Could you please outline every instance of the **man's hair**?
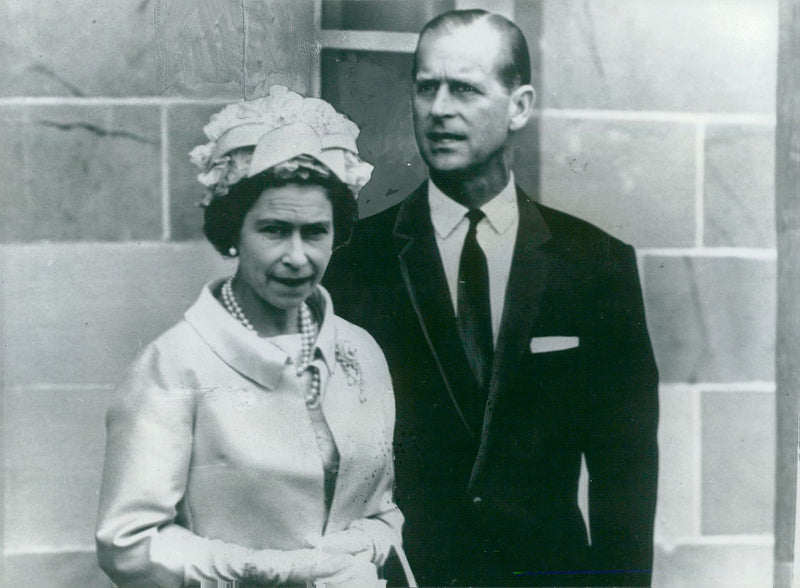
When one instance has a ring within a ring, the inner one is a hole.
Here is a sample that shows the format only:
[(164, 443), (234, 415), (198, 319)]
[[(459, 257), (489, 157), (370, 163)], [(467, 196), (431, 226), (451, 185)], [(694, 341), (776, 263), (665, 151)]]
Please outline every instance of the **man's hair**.
[(421, 41), (425, 36), (448, 32), (471, 25), (478, 22), (485, 22), (491, 26), (500, 34), (504, 46), (499, 56), (500, 62), (497, 66), (499, 78), (507, 88), (511, 90), (522, 84), (531, 84), (531, 71), (530, 56), (526, 40), (521, 30), (512, 22), (500, 15), (479, 9), (449, 11), (436, 16), (425, 25), (420, 33), (418, 44), (413, 56), (412, 77), (416, 77), (418, 53)]

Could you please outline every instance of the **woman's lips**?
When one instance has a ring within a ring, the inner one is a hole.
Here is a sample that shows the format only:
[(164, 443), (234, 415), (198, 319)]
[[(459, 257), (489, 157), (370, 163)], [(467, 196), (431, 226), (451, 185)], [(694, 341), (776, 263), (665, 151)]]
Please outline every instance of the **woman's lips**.
[(272, 276), (272, 280), (273, 280), (287, 287), (294, 288), (306, 285), (308, 283), (312, 280), (312, 277), (291, 278), (283, 277)]

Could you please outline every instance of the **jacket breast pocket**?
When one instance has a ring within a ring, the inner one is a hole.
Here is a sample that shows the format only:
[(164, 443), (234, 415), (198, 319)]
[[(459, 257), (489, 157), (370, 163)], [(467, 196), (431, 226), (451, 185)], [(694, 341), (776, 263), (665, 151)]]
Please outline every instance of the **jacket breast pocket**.
[(580, 338), (576, 336), (539, 336), (530, 338), (529, 349), (531, 354), (549, 353), (577, 349), (580, 345)]
[(591, 364), (592, 360), (590, 351), (577, 336), (531, 337), (529, 345), (524, 354), (520, 374), (523, 380), (518, 383), (524, 386), (529, 386), (544, 392), (550, 397), (559, 397), (571, 396), (590, 385), (594, 371)]

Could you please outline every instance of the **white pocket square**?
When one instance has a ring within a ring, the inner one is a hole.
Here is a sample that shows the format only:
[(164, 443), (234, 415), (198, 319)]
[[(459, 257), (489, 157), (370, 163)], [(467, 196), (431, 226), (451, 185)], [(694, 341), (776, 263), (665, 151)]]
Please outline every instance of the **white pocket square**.
[(579, 337), (575, 336), (547, 336), (545, 337), (533, 337), (530, 341), (530, 350), (532, 354), (559, 351), (575, 348), (579, 346)]

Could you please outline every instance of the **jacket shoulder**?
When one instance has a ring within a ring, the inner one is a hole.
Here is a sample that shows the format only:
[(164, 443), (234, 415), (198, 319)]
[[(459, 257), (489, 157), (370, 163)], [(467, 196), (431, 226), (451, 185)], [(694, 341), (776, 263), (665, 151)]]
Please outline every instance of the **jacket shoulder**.
[(336, 305), (342, 308), (347, 299), (342, 297), (344, 292), (353, 292), (355, 282), (368, 281), (384, 275), (392, 265), (392, 261), (396, 256), (396, 241), (393, 232), (400, 206), (396, 205), (386, 210), (356, 222), (350, 242), (334, 252), (323, 279), (323, 284), (330, 292)]
[(194, 328), (183, 318), (144, 347), (130, 365), (126, 374), (126, 381), (137, 380), (154, 382), (165, 388), (182, 381), (185, 373), (194, 371), (197, 366), (208, 365), (209, 359), (209, 349), (207, 345), (198, 335)]
[(376, 241), (391, 241), (402, 202), (374, 215), (362, 219), (357, 222), (353, 232), (353, 237), (347, 247), (357, 247), (369, 244), (375, 244)]

